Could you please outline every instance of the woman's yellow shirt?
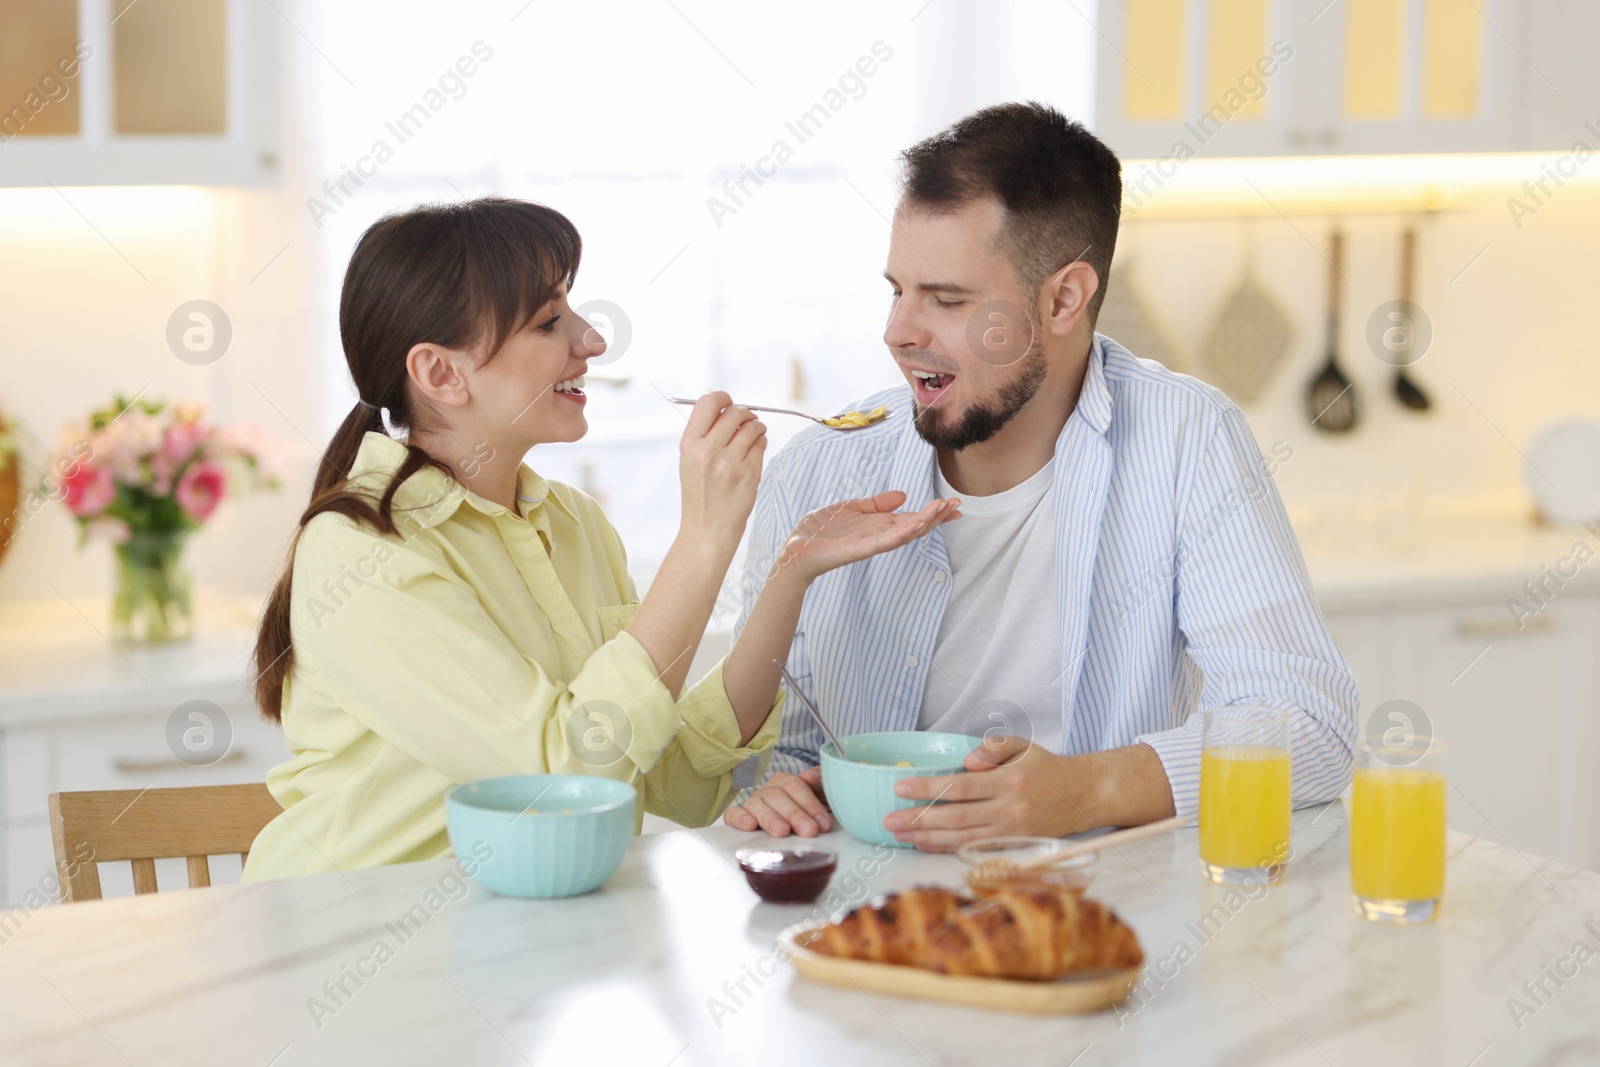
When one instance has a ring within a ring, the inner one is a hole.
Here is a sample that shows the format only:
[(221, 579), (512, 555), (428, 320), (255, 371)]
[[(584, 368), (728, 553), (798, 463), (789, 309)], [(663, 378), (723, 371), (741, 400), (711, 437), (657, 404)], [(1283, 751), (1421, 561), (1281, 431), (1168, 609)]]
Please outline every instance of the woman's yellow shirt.
[[(382, 535), (341, 515), (323, 512), (306, 525), (294, 557), (291, 597), (293, 660), (284, 689), (282, 725), (292, 759), (269, 772), (267, 787), (285, 809), (256, 839), (243, 874), (250, 881), (449, 856), (443, 795), (457, 783), (500, 775), (549, 772), (599, 775), (634, 783), (643, 810), (689, 825), (706, 825), (720, 814), (732, 792), (733, 769), (757, 754), (764, 766), (778, 735), (781, 692), (761, 729), (745, 747), (718, 666), (676, 700), (663, 683), (649, 654), (625, 629), (639, 604), (620, 540), (595, 501), (580, 491), (544, 480), (523, 464), (517, 490), (522, 516), (478, 496), (432, 466), (412, 475), (394, 496), (398, 535)], [(367, 433), (351, 472), (353, 487), (380, 493), (406, 456), (406, 445), (380, 433)]]

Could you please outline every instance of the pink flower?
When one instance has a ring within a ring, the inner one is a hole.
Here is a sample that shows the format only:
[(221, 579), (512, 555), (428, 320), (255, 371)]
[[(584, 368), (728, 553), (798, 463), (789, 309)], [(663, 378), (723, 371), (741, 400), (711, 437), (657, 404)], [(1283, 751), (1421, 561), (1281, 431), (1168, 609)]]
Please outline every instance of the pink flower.
[(210, 435), (210, 429), (201, 422), (177, 422), (166, 429), (158, 457), (165, 462), (171, 470), (180, 467), (193, 456), (201, 445)]
[(204, 522), (220, 503), (225, 491), (225, 477), (221, 466), (209, 460), (205, 460), (190, 466), (179, 479), (176, 489), (175, 498), (184, 511), (197, 522)]
[(146, 488), (151, 495), (158, 497), (165, 497), (171, 495), (173, 487), (174, 469), (160, 454), (152, 457), (150, 463), (150, 476)]
[(110, 505), (115, 497), (116, 490), (111, 471), (104, 467), (79, 462), (62, 475), (66, 506), (76, 515), (85, 518), (94, 516)]

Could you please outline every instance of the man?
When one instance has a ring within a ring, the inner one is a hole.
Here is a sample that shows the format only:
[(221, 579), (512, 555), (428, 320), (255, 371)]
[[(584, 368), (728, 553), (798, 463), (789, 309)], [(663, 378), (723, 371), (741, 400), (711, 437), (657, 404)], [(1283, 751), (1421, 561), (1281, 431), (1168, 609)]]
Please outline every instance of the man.
[[(839, 734), (924, 728), (985, 735), (960, 775), (907, 780), (899, 795), (941, 804), (892, 813), (884, 823), (903, 842), (946, 851), (974, 838), (1004, 834), (1059, 835), (1197, 811), (1202, 707), (1262, 703), (1290, 712), (1294, 803), (1332, 800), (1350, 780), (1358, 693), (1319, 615), (1294, 535), (1243, 414), (1217, 390), (1143, 360), (1093, 330), (1117, 236), (1121, 196), (1120, 162), (1104, 144), (1051, 108), (1032, 103), (989, 107), (907, 150), (885, 275), (894, 293), (884, 340), (908, 383), (858, 404), (890, 408), (889, 420), (851, 433), (808, 428), (770, 462), (759, 489), (749, 549), (744, 613), (802, 514), (836, 500), (898, 488), (912, 511), (939, 497), (959, 497), (961, 516), (917, 543), (825, 575), (808, 592), (787, 666)], [(807, 716), (788, 711), (767, 781), (724, 814), (730, 826), (806, 836), (831, 828), (817, 769), (821, 732)]]

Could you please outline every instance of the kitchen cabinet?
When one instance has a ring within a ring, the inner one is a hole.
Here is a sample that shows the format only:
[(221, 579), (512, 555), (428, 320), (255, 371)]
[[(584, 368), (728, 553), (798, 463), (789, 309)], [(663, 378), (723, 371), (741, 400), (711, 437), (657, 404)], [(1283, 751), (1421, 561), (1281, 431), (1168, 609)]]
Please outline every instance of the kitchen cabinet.
[[(30, 887), (54, 888), (46, 877), (55, 868), (47, 812), (47, 796), (57, 791), (164, 788), (263, 781), (269, 768), (289, 758), (281, 733), (262, 721), (241, 695), (240, 701), (225, 709), (234, 733), (227, 754), (211, 766), (195, 767), (182, 762), (168, 749), (167, 728), (171, 708), (153, 707), (122, 716), (76, 720), (69, 724), (0, 728), (0, 753), (7, 781), (5, 817), (0, 832), (5, 841), (4, 897), (0, 906), (19, 904)], [(131, 866), (112, 862), (99, 870), (104, 893), (107, 897), (132, 893)], [(165, 889), (188, 885), (183, 859), (157, 860), (158, 882)], [(236, 857), (220, 857), (212, 861), (214, 885), (237, 880), (239, 864)]]
[(278, 181), (277, 41), (281, 20), (272, 5), (241, 0), (32, 0), (28, 3), (0, 4), (0, 186), (173, 185), (261, 185)]
[[(144, 789), (263, 781), (268, 770), (289, 757), (280, 729), (261, 720), (246, 688), (244, 668), (253, 635), (254, 605), (202, 599), (198, 605), (195, 639), (171, 646), (111, 646), (86, 623), (99, 609), (87, 605), (81, 617), (64, 604), (10, 605), (0, 610), (0, 907), (23, 905), (31, 890), (55, 900), (53, 848), (47, 813), (48, 794), (65, 790)], [(187, 727), (185, 705), (197, 700), (231, 735), (228, 743), (200, 756), (208, 765), (196, 766), (180, 758), (170, 735), (175, 715)], [(106, 897), (132, 893), (131, 870), (127, 863), (107, 863), (99, 870)], [(183, 859), (157, 861), (158, 883), (165, 889), (188, 885)], [(211, 864), (214, 885), (238, 880), (237, 857), (218, 857)]]
[(1583, 128), (1600, 93), (1600, 78), (1588, 54), (1600, 36), (1600, 6), (1581, 0), (1347, 0), (1335, 3), (1305, 3), (1300, 0), (1100, 0), (1096, 84), (1095, 131), (1122, 156), (1164, 158), (1243, 156), (1568, 150), (1582, 136), (1595, 148), (1600, 134)]
[(1531, 852), (1592, 868), (1600, 865), (1594, 846), (1592, 782), (1596, 771), (1594, 725), (1599, 682), (1593, 650), (1600, 646), (1600, 598), (1586, 597), (1553, 606), (1519, 631), (1502, 602), (1454, 609), (1408, 612), (1396, 619), (1396, 646), (1410, 652), (1396, 663), (1395, 691), (1417, 693), (1416, 702), (1429, 711), (1438, 734), (1447, 741), (1454, 827)]
[[(1350, 665), (1361, 694), (1361, 725), (1367, 731), (1401, 723), (1387, 718), (1386, 701), (1409, 701), (1423, 712), (1436, 736), (1446, 743), (1450, 828), (1505, 844), (1529, 855), (1545, 856), (1590, 869), (1600, 869), (1600, 820), (1595, 819), (1595, 780), (1600, 774), (1600, 642), (1600, 588), (1570, 585), (1519, 626), (1505, 602), (1521, 592), (1522, 579), (1515, 570), (1504, 576), (1383, 587), (1378, 581), (1358, 596), (1341, 589), (1323, 603), (1329, 630)], [(1536, 562), (1522, 573), (1535, 579), (1540, 573)], [(1397, 709), (1408, 718), (1416, 713), (1402, 705)]]

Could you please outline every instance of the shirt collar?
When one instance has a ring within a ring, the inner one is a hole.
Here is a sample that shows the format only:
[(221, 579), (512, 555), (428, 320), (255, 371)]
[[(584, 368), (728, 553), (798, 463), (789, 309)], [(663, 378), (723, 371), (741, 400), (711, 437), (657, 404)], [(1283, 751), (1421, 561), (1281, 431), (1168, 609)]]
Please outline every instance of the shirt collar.
[[(463, 502), (491, 518), (503, 514), (517, 518), (506, 507), (483, 498), (434, 466), (426, 466), (411, 475), (395, 493), (394, 506), (407, 512), (411, 523), (422, 528), (430, 528), (447, 520)], [(404, 462), (408, 450), (406, 444), (378, 431), (367, 431), (348, 476), (379, 493), (387, 486), (388, 479)], [(524, 463), (519, 466), (516, 494), (523, 506), (523, 520), (531, 519), (536, 509), (548, 503), (575, 522), (577, 518), (546, 481)]]
[(1103, 437), (1109, 430), (1112, 416), (1113, 400), (1108, 384), (1105, 366), (1106, 351), (1105, 346), (1107, 338), (1095, 332), (1088, 355), (1087, 368), (1074, 413), (1081, 414), (1084, 420)]

